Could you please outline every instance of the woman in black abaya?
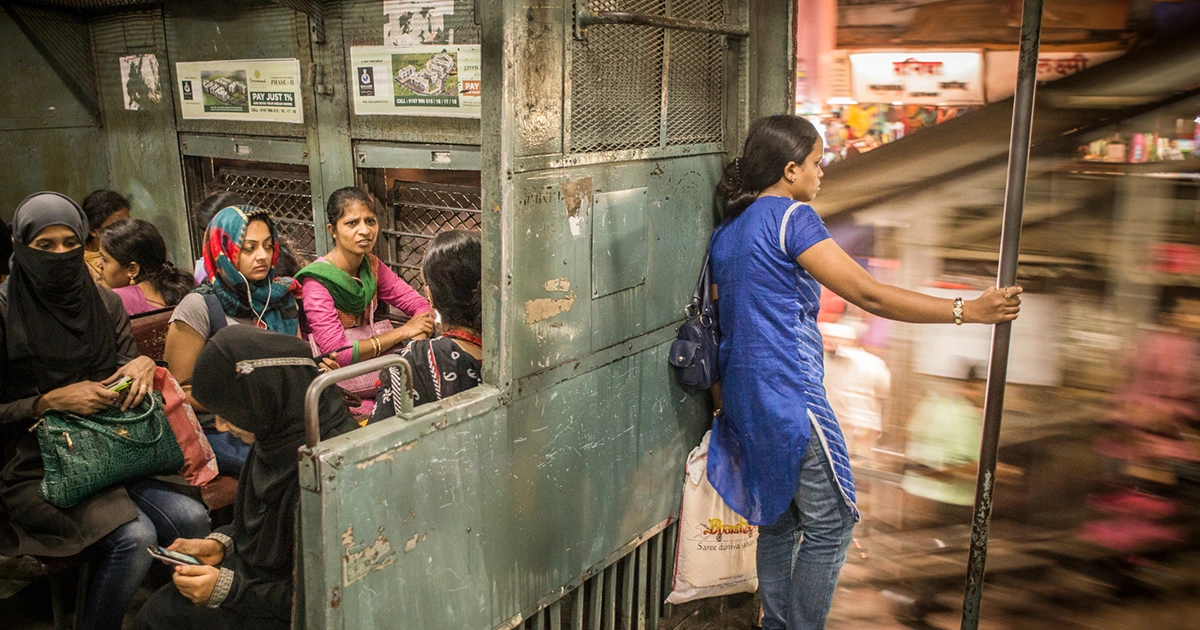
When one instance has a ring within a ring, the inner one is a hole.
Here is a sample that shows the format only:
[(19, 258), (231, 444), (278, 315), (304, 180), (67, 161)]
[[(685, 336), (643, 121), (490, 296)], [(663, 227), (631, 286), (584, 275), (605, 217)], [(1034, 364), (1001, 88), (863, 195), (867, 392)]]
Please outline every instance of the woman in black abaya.
[[(300, 489), (297, 468), (297, 451), (304, 443), (304, 394), (318, 372), (307, 343), (299, 339), (247, 326), (229, 326), (216, 333), (195, 362), (192, 396), (231, 426), (235, 435), (252, 444), (236, 493), (234, 522), (201, 540), (179, 540), (169, 548), (196, 557), (203, 565), (174, 567), (173, 582), (156, 592), (142, 609), (135, 623), (135, 629), (216, 630), (252, 627), (261, 630), (288, 628), (292, 613), (295, 528)], [(358, 428), (342, 401), (338, 388), (327, 389), (321, 400), (321, 437), (327, 439)]]
[(40, 192), (25, 199), (14, 213), (12, 273), (0, 290), (0, 555), (8, 556), (68, 557), (88, 551), (97, 564), (82, 614), (84, 629), (120, 629), (124, 613), (151, 563), (145, 546), (204, 534), (210, 529), (206, 510), (200, 503), (151, 480), (110, 487), (69, 508), (61, 509), (43, 500), (37, 491), (45, 473), (36, 435), (28, 430), (40, 414), (50, 408), (87, 416), (116, 403), (118, 396), (106, 387), (126, 375), (132, 379), (123, 407), (134, 407), (152, 390), (155, 367), (153, 360), (139, 355), (121, 299), (93, 282), (83, 260), (83, 243), (89, 232), (86, 216), (75, 202), (58, 193)]

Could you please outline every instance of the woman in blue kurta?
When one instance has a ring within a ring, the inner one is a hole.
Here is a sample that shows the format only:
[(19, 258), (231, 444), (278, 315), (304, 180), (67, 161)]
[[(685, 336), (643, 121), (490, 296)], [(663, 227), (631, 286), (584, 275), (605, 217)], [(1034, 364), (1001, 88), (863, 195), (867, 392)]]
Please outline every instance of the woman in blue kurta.
[(846, 445), (823, 388), (823, 345), (816, 325), (821, 284), (874, 315), (915, 323), (996, 323), (1018, 317), (1021, 288), (989, 289), (973, 300), (935, 298), (877, 282), (832, 240), (823, 222), (810, 205), (820, 187), (823, 143), (813, 125), (801, 117), (782, 115), (761, 119), (751, 126), (741, 157), (728, 165), (716, 193), (725, 199), (725, 219), (715, 232), (710, 255), (720, 304), (722, 412), (714, 419), (708, 464), (708, 478), (729, 506), (759, 528), (758, 566), (765, 630), (823, 628), (858, 513)]

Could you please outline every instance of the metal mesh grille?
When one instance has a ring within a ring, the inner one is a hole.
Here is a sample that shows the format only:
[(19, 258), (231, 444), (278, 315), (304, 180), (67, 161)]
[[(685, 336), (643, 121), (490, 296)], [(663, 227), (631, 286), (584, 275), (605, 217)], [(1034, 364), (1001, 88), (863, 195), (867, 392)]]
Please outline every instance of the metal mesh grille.
[(476, 187), (412, 182), (395, 180), (387, 196), (390, 212), (384, 217), (380, 240), (377, 246), (377, 254), (411, 286), (420, 291), (424, 286), (420, 274), (421, 264), (429, 242), (440, 232), (458, 229), (479, 231), (481, 227), (481, 190)]
[(587, 40), (575, 41), (571, 75), (571, 152), (587, 152), (652, 147), (660, 146), (661, 93), (663, 64), (663, 30), (654, 27), (616, 25), (589, 28)]
[[(670, 59), (668, 82), (667, 145), (677, 145), (722, 141), (722, 119), (723, 81), (722, 70), (723, 38), (719, 35), (691, 32), (676, 31), (671, 34), (669, 50)], [(672, 3), (673, 16), (678, 18), (718, 23), (724, 21), (723, 0), (686, 0)]]
[[(723, 36), (672, 30), (668, 48), (662, 28), (622, 25), (595, 25), (587, 28), (586, 37), (573, 41), (571, 75), (570, 152), (580, 153), (719, 142), (723, 140)], [(675, 0), (668, 15), (684, 19), (717, 23), (725, 21), (723, 0)], [(666, 16), (666, 3), (660, 0), (580, 0), (579, 4), (593, 12), (629, 11)], [(663, 92), (664, 68), (666, 76), (665, 118)]]
[(290, 247), (302, 263), (316, 258), (316, 246), (310, 181), (306, 175), (284, 171), (247, 169), (239, 167), (222, 166), (218, 160), (214, 160), (213, 169), (203, 183), (204, 194), (197, 201), (216, 192), (226, 190), (236, 192), (248, 200), (250, 204), (269, 211), (282, 237), (287, 239)]
[(671, 34), (668, 87), (667, 140), (669, 145), (721, 142), (722, 137), (722, 38), (718, 35), (690, 32), (676, 32)]

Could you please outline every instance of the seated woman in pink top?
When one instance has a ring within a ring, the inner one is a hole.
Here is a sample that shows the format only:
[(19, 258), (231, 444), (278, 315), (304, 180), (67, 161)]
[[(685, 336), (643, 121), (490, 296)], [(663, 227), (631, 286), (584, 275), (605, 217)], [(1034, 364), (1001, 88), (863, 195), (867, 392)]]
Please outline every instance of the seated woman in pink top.
[(163, 239), (155, 227), (147, 221), (139, 219), (121, 219), (106, 227), (99, 235), (100, 268), (103, 281), (120, 297), (128, 314), (132, 316), (142, 313), (176, 306), (195, 284), (191, 275), (176, 268), (167, 258), (167, 250)]
[[(327, 204), (327, 229), (336, 242), (329, 254), (306, 266), (295, 275), (302, 287), (302, 305), (312, 336), (320, 353), (337, 352), (336, 361), (343, 366), (385, 354), (409, 339), (433, 333), (433, 314), (429, 303), (372, 253), (378, 235), (377, 202), (372, 196), (355, 187), (346, 187), (333, 192)], [(379, 299), (412, 317), (404, 326), (355, 341), (347, 337), (346, 330), (372, 324)]]

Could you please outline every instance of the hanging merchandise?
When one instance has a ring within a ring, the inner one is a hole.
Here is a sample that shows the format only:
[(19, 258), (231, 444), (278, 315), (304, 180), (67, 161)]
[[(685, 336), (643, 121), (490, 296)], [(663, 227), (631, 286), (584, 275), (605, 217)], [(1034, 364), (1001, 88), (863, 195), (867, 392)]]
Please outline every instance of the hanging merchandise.
[(699, 446), (692, 450), (687, 458), (673, 587), (666, 601), (672, 605), (694, 600), (757, 590), (756, 556), (758, 529), (728, 507), (708, 481), (706, 472), (710, 432), (706, 433)]

